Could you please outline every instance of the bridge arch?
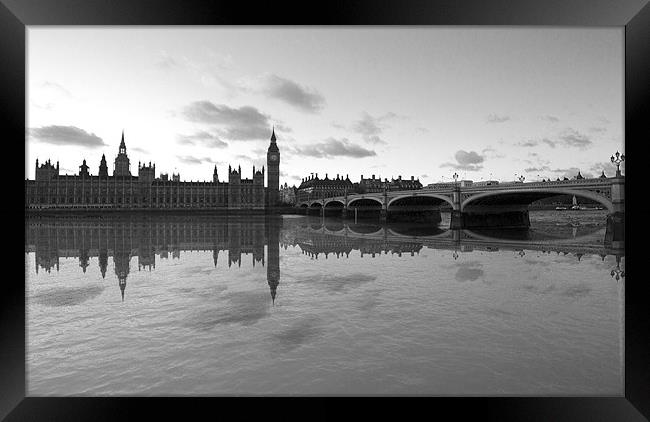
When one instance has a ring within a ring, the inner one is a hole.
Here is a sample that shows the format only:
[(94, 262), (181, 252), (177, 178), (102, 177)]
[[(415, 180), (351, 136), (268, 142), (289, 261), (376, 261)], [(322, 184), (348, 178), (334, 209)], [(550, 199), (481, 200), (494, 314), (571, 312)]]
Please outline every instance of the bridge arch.
[[(355, 206), (373, 206), (376, 204), (383, 207), (383, 203), (381, 199), (374, 197), (358, 197), (348, 201), (348, 207), (354, 207), (356, 202), (358, 204)], [(370, 202), (374, 202), (375, 204), (370, 205)]]
[(550, 188), (546, 189), (534, 188), (522, 188), (515, 191), (510, 190), (490, 191), (476, 194), (469, 197), (462, 201), (461, 206), (461, 211), (465, 211), (467, 207), (487, 204), (494, 205), (529, 205), (537, 200), (561, 195), (574, 195), (578, 198), (582, 198), (595, 201), (606, 207), (609, 212), (613, 212), (613, 203), (605, 197), (597, 193), (591, 191), (576, 189), (566, 189)]
[(419, 193), (415, 194), (411, 193), (409, 194), (401, 195), (390, 199), (388, 202), (388, 208), (397, 201), (410, 198), (420, 198), (424, 197), (429, 198), (434, 198), (447, 203), (453, 208), (454, 204), (452, 198), (446, 195), (441, 194), (427, 193)]
[(344, 200), (336, 199), (332, 199), (328, 200), (325, 200), (325, 207), (344, 207), (345, 205), (343, 201)]

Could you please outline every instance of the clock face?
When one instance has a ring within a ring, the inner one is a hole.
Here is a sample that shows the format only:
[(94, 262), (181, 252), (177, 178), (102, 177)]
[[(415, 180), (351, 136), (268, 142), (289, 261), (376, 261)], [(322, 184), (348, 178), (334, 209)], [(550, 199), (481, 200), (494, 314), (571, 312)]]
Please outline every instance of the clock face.
[(276, 155), (271, 155), (270, 158), (271, 161), (276, 161), (278, 160), (278, 156)]

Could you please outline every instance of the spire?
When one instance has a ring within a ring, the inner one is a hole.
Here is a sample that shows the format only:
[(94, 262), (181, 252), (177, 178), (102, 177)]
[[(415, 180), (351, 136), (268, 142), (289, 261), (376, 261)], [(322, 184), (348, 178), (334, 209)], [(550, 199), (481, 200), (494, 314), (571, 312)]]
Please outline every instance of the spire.
[(124, 129), (122, 132), (121, 142), (119, 148), (120, 152), (126, 152), (126, 148), (124, 138)]
[(276, 137), (274, 131), (274, 126), (273, 126), (271, 138), (270, 139), (272, 143), (275, 143), (276, 141)]

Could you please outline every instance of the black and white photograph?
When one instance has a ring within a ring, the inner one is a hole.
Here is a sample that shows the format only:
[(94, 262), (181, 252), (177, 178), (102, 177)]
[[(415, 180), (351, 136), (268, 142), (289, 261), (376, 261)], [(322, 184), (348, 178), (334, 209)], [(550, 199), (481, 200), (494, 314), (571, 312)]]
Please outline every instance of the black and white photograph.
[(275, 25), (33, 25), (25, 27), (24, 308), (25, 397), (417, 396), (446, 397), (626, 397), (626, 28), (622, 26), (430, 25)]

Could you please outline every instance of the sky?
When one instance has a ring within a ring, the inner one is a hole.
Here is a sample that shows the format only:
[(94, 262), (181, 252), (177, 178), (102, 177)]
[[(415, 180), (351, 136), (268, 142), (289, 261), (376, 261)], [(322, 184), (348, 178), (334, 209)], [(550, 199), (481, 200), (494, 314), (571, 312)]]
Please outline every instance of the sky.
[(252, 178), (252, 168), (266, 166), (266, 151), (273, 126), (281, 154), (280, 184), (297, 185), (312, 173), (324, 176), (348, 175), (353, 182), (362, 176), (417, 178), (424, 184), (451, 181), (454, 173), (467, 180), (513, 180), (523, 175), (526, 181), (575, 176), (579, 170), (584, 177), (615, 173), (609, 157), (617, 151), (624, 152), (624, 28), (490, 27), (27, 27), (26, 178), (34, 179), (35, 159), (59, 161), (62, 174), (76, 174), (84, 158), (95, 175), (104, 153), (111, 173), (123, 130), (133, 175), (137, 175), (138, 161), (156, 163), (156, 173), (180, 173), (181, 180), (211, 180), (215, 164), (221, 180), (227, 180), (227, 166), (242, 167), (243, 177)]

